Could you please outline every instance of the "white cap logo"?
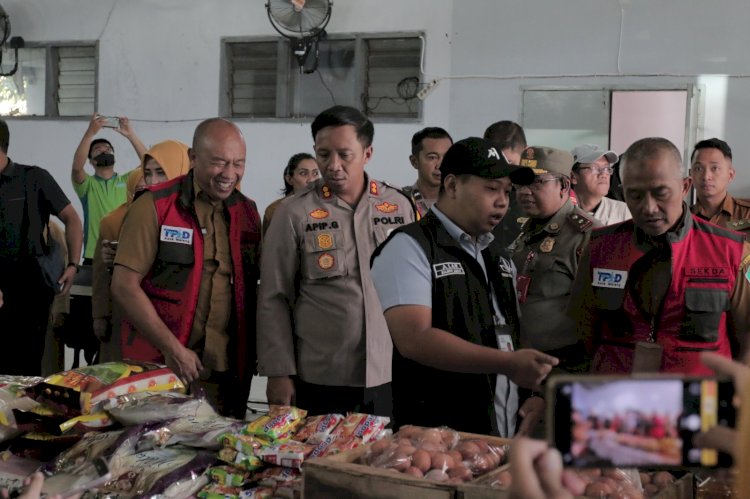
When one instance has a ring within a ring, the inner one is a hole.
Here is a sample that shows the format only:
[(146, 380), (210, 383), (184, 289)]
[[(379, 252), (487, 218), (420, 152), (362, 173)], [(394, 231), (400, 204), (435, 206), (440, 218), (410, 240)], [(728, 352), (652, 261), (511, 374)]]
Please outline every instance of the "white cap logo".
[(500, 156), (496, 149), (493, 147), (488, 149), (488, 159), (493, 157), (498, 160), (500, 160)]

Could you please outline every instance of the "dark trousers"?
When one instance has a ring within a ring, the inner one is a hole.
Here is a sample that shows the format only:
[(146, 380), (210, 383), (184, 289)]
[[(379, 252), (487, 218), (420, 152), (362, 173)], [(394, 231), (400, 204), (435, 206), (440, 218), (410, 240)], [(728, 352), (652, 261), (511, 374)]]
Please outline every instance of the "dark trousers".
[(195, 381), (191, 387), (192, 394), (200, 396), (205, 395), (206, 400), (213, 406), (220, 415), (240, 419), (244, 419), (247, 408), (247, 404), (249, 393), (249, 387), (243, 388), (239, 378), (235, 375), (229, 372), (219, 372), (213, 371), (207, 379)]
[(393, 406), (391, 387), (390, 383), (368, 388), (362, 387), (332, 386), (314, 384), (305, 382), (295, 377), (296, 406), (308, 411), (308, 415), (318, 415), (336, 413), (345, 415), (349, 412), (365, 413), (392, 418)]
[(3, 343), (0, 353), (0, 374), (19, 375), (37, 376), (41, 375), (46, 332), (53, 295), (51, 291), (43, 284), (38, 265), (18, 262), (14, 265), (0, 265), (0, 289), (3, 293), (4, 304), (0, 309), (0, 339)]

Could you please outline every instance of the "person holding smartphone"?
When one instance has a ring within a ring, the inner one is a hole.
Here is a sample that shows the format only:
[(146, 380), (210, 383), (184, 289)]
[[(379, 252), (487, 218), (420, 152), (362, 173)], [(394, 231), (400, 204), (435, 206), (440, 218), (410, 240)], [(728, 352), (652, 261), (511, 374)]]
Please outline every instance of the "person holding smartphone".
[[(576, 496), (583, 495), (585, 484), (577, 476), (574, 470), (563, 469), (561, 453), (556, 448), (550, 448), (547, 442), (525, 438), (519, 438), (514, 441), (510, 454), (510, 465), (513, 472), (513, 479), (509, 493), (511, 499), (571, 499)], [(715, 353), (701, 353), (700, 360), (705, 370), (714, 372), (720, 376), (729, 377), (734, 381), (736, 397), (733, 402), (739, 409), (740, 418), (734, 428), (716, 426), (694, 437), (693, 444), (697, 447), (724, 451), (733, 457), (738, 479), (738, 497), (750, 497), (750, 367)]]

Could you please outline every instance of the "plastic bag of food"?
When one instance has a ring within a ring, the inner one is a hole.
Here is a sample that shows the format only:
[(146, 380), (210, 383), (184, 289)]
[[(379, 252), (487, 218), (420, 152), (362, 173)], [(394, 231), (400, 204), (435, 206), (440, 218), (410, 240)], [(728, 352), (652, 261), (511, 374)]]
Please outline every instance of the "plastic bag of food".
[(124, 395), (108, 400), (103, 406), (105, 410), (113, 416), (116, 420), (124, 425), (130, 425), (158, 421), (172, 420), (185, 417), (204, 418), (219, 417), (208, 401), (204, 398), (198, 398), (178, 392), (143, 392)]
[(202, 488), (196, 495), (199, 499), (239, 499), (242, 488), (239, 486), (233, 486), (223, 485), (216, 483), (209, 483)]
[(275, 488), (281, 484), (301, 478), (302, 474), (300, 470), (296, 468), (280, 467), (270, 467), (255, 473), (251, 478), (252, 481), (257, 483), (262, 486), (266, 486)]
[(290, 440), (282, 443), (278, 443), (270, 446), (259, 449), (255, 454), (267, 463), (278, 466), (300, 469), (304, 461), (314, 448), (312, 444), (306, 444)]
[(452, 451), (460, 453), (464, 465), (470, 469), (474, 476), (480, 475), (497, 468), (505, 461), (507, 450), (507, 445), (499, 445), (491, 443), (483, 439), (478, 438), (476, 439), (470, 439), (460, 440)]
[(249, 489), (244, 490), (240, 492), (239, 499), (269, 499), (275, 497), (275, 492), (274, 488), (268, 487), (260, 486)]
[(243, 432), (247, 434), (263, 436), (273, 441), (286, 439), (290, 435), (302, 424), (307, 412), (296, 407), (272, 405), (268, 414), (261, 417), (247, 424)]
[(317, 444), (323, 440), (331, 433), (344, 418), (342, 414), (329, 414), (325, 415), (313, 416), (307, 418), (302, 426), (294, 435), (294, 440), (301, 442)]
[(50, 376), (43, 381), (27, 389), (27, 393), (37, 401), (53, 406), (69, 417), (96, 412), (106, 400), (130, 393), (146, 391), (185, 391), (185, 386), (169, 368), (158, 364), (142, 363), (109, 362), (82, 367)]
[(111, 467), (113, 479), (100, 488), (99, 492), (103, 494), (119, 494), (123, 497), (151, 497), (155, 496), (179, 498), (194, 495), (209, 482), (204, 471), (216, 461), (213, 453), (182, 448), (166, 448), (137, 453), (123, 458), (115, 468)]
[[(642, 498), (643, 494), (639, 476), (636, 470), (608, 469), (595, 469), (587, 469), (577, 470), (573, 476), (574, 478), (569, 477), (569, 487), (573, 488), (577, 495), (589, 498), (597, 498), (615, 496), (629, 498)], [(574, 481), (576, 477), (578, 480)]]
[(391, 420), (387, 417), (356, 413), (350, 413), (331, 433), (332, 436), (336, 436), (339, 440), (344, 441), (354, 438), (358, 439), (363, 443), (367, 443), (380, 433)]
[(177, 444), (213, 450), (219, 450), (222, 446), (222, 439), (225, 434), (240, 431), (245, 423), (241, 421), (216, 415), (217, 416), (187, 416), (164, 422), (143, 434), (138, 444), (138, 451), (146, 450), (157, 447), (164, 447)]
[(225, 465), (210, 467), (207, 473), (212, 482), (227, 487), (240, 487), (248, 481), (250, 477), (250, 472), (236, 468), (232, 466)]
[(100, 457), (107, 456), (111, 453), (115, 445), (123, 434), (123, 430), (100, 432), (90, 432), (83, 435), (79, 442), (57, 456), (52, 460), (44, 464), (42, 470), (45, 474), (50, 475), (61, 472), (67, 471), (74, 472), (87, 462), (91, 462), (95, 459)]
[(223, 447), (218, 453), (218, 459), (234, 466), (245, 470), (252, 471), (262, 468), (264, 464), (262, 460), (256, 456), (251, 454), (245, 454), (229, 447)]

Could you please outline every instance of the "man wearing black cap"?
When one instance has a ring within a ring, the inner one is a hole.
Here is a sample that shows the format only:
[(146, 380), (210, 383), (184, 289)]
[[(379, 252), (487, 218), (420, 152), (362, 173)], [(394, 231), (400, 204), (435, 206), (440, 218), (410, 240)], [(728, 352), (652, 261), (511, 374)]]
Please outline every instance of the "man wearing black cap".
[[(128, 174), (119, 175), (114, 171), (115, 165), (114, 148), (108, 140), (101, 138), (93, 139), (107, 123), (107, 117), (94, 114), (74, 155), (71, 174), (74, 189), (79, 197), (84, 209), (84, 262), (90, 264), (98, 238), (100, 221), (103, 217), (126, 201), (127, 193), (126, 185)], [(129, 139), (140, 160), (147, 149), (135, 133), (126, 117), (119, 117), (119, 127), (114, 130)], [(94, 175), (87, 174), (84, 169), (87, 159), (94, 168)]]
[[(416, 424), (426, 426), (446, 425), (459, 430), (488, 434), (496, 427), (493, 406), (496, 373), (505, 375), (513, 382), (528, 388), (537, 387), (557, 362), (555, 358), (534, 350), (512, 351), (520, 329), (511, 262), (501, 256), (502, 248), (492, 244), (492, 230), (501, 220), (507, 209), (511, 184), (508, 175), (519, 168), (510, 165), (492, 143), (480, 138), (469, 138), (452, 145), (441, 164), (441, 185), (437, 203), (420, 221), (398, 229), (373, 255), (371, 273), (395, 347), (393, 355), (393, 393), (395, 425)], [(493, 430), (506, 435), (515, 433), (515, 404), (505, 406), (508, 417), (507, 427)], [(534, 179), (531, 170), (518, 171), (519, 181)], [(509, 383), (508, 391), (516, 389)]]

